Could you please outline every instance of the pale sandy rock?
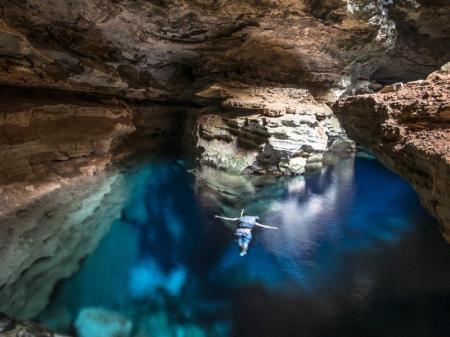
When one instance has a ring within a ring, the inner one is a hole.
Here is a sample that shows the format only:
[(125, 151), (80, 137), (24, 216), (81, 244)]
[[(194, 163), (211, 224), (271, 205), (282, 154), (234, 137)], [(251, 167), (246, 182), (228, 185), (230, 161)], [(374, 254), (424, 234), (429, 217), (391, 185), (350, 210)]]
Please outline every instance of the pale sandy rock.
[[(241, 86), (237, 83), (216, 84), (201, 91), (198, 95), (218, 102), (222, 110), (219, 116), (207, 113), (199, 117), (196, 123), (197, 136), (196, 145), (200, 154), (200, 164), (214, 167), (222, 170), (237, 173), (272, 174), (294, 175), (303, 173), (307, 166), (309, 170), (322, 168), (322, 162), (312, 165), (310, 157), (327, 152), (334, 145), (333, 150), (344, 154), (354, 151), (353, 142), (348, 139), (328, 106), (317, 102), (307, 90), (290, 88), (258, 87)], [(346, 148), (343, 144), (348, 144)]]
[(132, 122), (133, 114), (132, 110), (126, 106), (94, 103), (77, 99), (69, 96), (54, 96), (46, 101), (36, 95), (25, 94), (22, 98), (17, 93), (5, 92), (2, 96), (8, 98), (0, 109), (0, 161), (0, 183), (4, 184), (18, 181), (38, 179), (53, 173), (65, 176), (75, 175), (87, 168), (92, 160), (96, 160), (95, 165), (99, 167), (98, 172), (112, 160), (112, 153), (119, 140), (135, 131), (135, 127)]

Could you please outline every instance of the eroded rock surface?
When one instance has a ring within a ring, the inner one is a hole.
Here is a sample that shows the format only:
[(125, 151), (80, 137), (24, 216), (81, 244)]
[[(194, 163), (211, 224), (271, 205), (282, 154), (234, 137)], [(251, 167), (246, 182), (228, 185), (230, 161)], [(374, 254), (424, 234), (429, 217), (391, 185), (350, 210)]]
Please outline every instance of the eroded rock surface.
[(77, 336), (82, 337), (90, 337), (94, 336), (101, 337), (111, 337), (116, 336), (125, 337), (129, 337), (132, 331), (133, 325), (132, 321), (119, 313), (101, 308), (86, 308), (81, 310), (75, 323), (75, 327), (77, 332)]
[(64, 180), (82, 176), (90, 176), (101, 172), (117, 160), (122, 159), (138, 152), (142, 153), (157, 152), (162, 145), (169, 141), (179, 124), (178, 120), (182, 115), (178, 108), (147, 105), (143, 106), (126, 104), (119, 100), (77, 96), (60, 93), (22, 90), (2, 88), (0, 95), (0, 216), (8, 214), (26, 206), (26, 203), (36, 199), (64, 185)]
[(80, 260), (94, 249), (115, 218), (119, 216), (121, 200), (124, 196), (119, 177), (113, 170), (105, 174), (105, 170), (118, 160), (138, 153), (142, 154), (159, 151), (162, 144), (169, 140), (180, 116), (179, 108), (149, 105), (127, 104), (117, 99), (76, 95), (57, 92), (4, 88), (0, 93), (0, 193), (0, 310), (24, 319), (33, 318), (44, 308), (56, 282), (76, 272)]
[[(4, 108), (0, 137), (0, 185), (53, 175), (59, 179), (76, 174), (93, 174), (108, 166), (117, 152), (120, 158), (140, 149), (153, 151), (180, 120), (171, 113), (179, 108), (145, 106), (149, 99), (174, 104), (198, 101), (193, 95), (214, 82), (239, 81), (257, 89), (280, 87), (306, 88), (319, 101), (333, 101), (339, 94), (376, 89), (382, 84), (419, 77), (435, 69), (450, 56), (450, 33), (446, 24), (449, 20), (450, 6), (446, 1), (385, 1), (357, 0), (324, 2), (307, 0), (298, 1), (284, 0), (247, 1), (225, 0), (210, 2), (206, 1), (80, 0), (62, 2), (57, 0), (0, 0), (0, 84), (5, 86), (39, 88), (44, 98), (49, 88), (78, 95), (85, 93), (98, 99), (86, 102), (85, 98), (62, 102), (52, 96), (47, 103), (34, 96), (26, 98), (23, 103), (7, 94), (2, 96), (9, 107)], [(319, 163), (324, 144), (329, 147), (331, 129), (321, 121), (307, 129), (305, 125), (315, 121), (291, 116), (289, 95), (279, 90), (275, 96), (266, 91), (262, 110), (260, 100), (246, 102), (246, 114), (256, 111), (270, 121), (270, 129), (260, 117), (252, 119), (253, 132), (265, 129), (271, 136), (265, 151), (255, 163), (247, 161), (253, 172), (302, 172), (305, 159)], [(233, 119), (238, 133), (249, 135), (245, 119), (226, 115), (227, 120)], [(298, 155), (299, 137), (308, 141), (314, 156)], [(225, 108), (235, 110), (242, 98), (222, 102)], [(254, 134), (240, 138), (240, 143), (261, 143)], [(4, 189), (1, 197), (8, 196), (15, 205), (30, 196), (12, 197)], [(270, 101), (278, 95), (289, 103)], [(24, 184), (37, 197), (41, 192)]]
[(450, 6), (447, 1), (389, 1), (355, 0), (341, 1), (285, 0), (243, 1), (232, 0), (210, 1), (80, 0), (62, 2), (58, 0), (28, 0), (24, 1), (2, 0), (0, 4), (0, 38), (0, 82), (4, 84), (59, 88), (81, 92), (92, 92), (142, 98), (165, 100), (169, 98), (190, 99), (194, 93), (212, 81), (237, 80), (248, 84), (281, 83), (296, 87), (307, 87), (326, 99), (332, 99), (345, 90), (365, 81), (388, 82), (415, 79), (436, 69), (448, 58), (450, 33), (448, 29)]
[(0, 334), (3, 337), (64, 337), (63, 335), (56, 334), (43, 326), (33, 322), (29, 321), (18, 321), (13, 330), (9, 330)]
[(78, 270), (80, 260), (94, 250), (100, 239), (105, 235), (113, 221), (120, 216), (121, 206), (126, 195), (120, 174), (111, 173), (88, 177), (80, 177), (63, 180), (54, 191), (45, 193), (38, 199), (28, 204), (26, 208), (0, 217), (0, 310), (21, 319), (32, 319), (45, 308), (56, 282), (68, 277)]
[[(345, 152), (353, 148), (325, 102), (334, 101), (338, 96), (373, 91), (384, 85), (421, 78), (449, 60), (450, 52), (450, 4), (446, 0), (423, 1), (407, 0), (385, 1), (366, 0), (328, 1), (305, 0), (219, 1), (189, 0), (44, 0), (0, 0), (0, 191), (0, 307), (31, 317), (42, 308), (56, 280), (70, 275), (76, 268), (78, 260), (90, 251), (102, 234), (103, 226), (93, 228), (97, 212), (110, 222), (116, 213), (108, 179), (80, 190), (83, 181), (93, 179), (116, 160), (138, 153), (159, 151), (167, 140), (180, 143), (175, 137), (188, 113), (196, 142), (201, 154), (201, 163), (229, 171), (263, 174), (297, 174), (322, 167), (331, 152)], [(448, 103), (448, 76), (441, 72), (424, 82), (387, 87), (382, 94), (352, 98), (340, 102), (337, 109), (351, 137), (371, 148), (386, 164), (411, 180), (427, 208), (442, 221), (446, 235), (450, 237), (448, 180)], [(206, 103), (213, 105), (198, 112), (182, 106)], [(45, 296), (36, 298), (34, 291), (38, 287), (46, 287), (38, 293)], [(78, 256), (69, 256), (68, 251), (80, 251)]]
[(440, 71), (432, 73), (424, 80), (388, 86), (378, 94), (355, 96), (340, 100), (335, 104), (334, 109), (350, 137), (373, 151), (380, 160), (410, 182), (420, 196), (424, 207), (439, 220), (442, 225), (442, 231), (446, 239), (450, 242), (450, 65), (446, 64)]
[[(74, 175), (93, 170), (100, 170), (112, 160), (112, 152), (122, 138), (136, 130), (132, 122), (133, 115), (131, 109), (124, 105), (116, 104), (112, 102), (91, 102), (74, 98), (69, 96), (59, 95), (42, 98), (38, 95), (22, 91), (18, 92), (3, 90), (1, 94), (0, 145), (0, 156), (2, 160), (0, 166), (0, 183), (8, 183), (20, 180), (32, 180), (47, 175), (50, 171), (63, 176)], [(95, 164), (90, 164), (95, 160)]]
[(196, 122), (197, 149), (200, 154), (200, 164), (210, 166), (230, 172), (239, 173), (274, 174), (300, 174), (308, 170), (320, 169), (327, 160), (326, 152), (339, 152), (345, 154), (354, 150), (353, 142), (348, 139), (328, 106), (317, 102), (307, 90), (290, 88), (256, 87), (245, 86), (235, 83), (215, 84), (196, 95), (200, 97), (219, 100), (221, 114), (204, 112)]

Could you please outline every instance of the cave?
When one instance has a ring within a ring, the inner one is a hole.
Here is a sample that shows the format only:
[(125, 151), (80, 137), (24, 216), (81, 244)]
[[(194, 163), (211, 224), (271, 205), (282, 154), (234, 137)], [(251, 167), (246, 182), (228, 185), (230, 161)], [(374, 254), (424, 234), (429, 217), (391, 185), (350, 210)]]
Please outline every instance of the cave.
[(0, 337), (205, 337), (450, 336), (450, 58), (450, 5), (447, 1), (383, 0), (156, 0), (0, 0)]

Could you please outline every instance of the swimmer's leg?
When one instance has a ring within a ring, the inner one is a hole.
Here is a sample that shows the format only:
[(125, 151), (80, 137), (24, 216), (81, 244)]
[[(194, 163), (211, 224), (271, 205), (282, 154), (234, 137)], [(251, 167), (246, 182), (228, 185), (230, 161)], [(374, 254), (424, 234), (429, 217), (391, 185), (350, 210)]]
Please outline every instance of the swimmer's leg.
[(245, 240), (241, 237), (237, 240), (238, 242), (238, 244), (241, 249), (244, 244)]
[(241, 250), (240, 255), (241, 256), (245, 256), (247, 254), (249, 243), (248, 241), (244, 241), (243, 243), (242, 241), (242, 245), (240, 245)]
[(240, 237), (238, 240), (238, 244), (240, 249), (240, 256), (243, 256), (247, 254), (248, 244), (248, 243), (244, 238)]

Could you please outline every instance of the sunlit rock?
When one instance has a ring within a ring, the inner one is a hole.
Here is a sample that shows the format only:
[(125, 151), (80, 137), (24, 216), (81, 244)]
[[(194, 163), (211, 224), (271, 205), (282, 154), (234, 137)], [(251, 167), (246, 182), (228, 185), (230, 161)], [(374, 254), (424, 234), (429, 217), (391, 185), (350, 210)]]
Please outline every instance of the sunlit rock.
[(235, 173), (244, 173), (286, 175), (302, 174), (306, 169), (311, 170), (322, 168), (323, 154), (329, 151), (345, 154), (354, 152), (354, 144), (348, 138), (328, 106), (315, 100), (307, 90), (288, 88), (251, 87), (234, 84), (216, 84), (197, 94), (202, 97), (217, 100), (222, 110), (220, 115), (209, 113), (201, 115), (196, 122), (197, 142), (196, 146), (200, 155), (200, 164)]

